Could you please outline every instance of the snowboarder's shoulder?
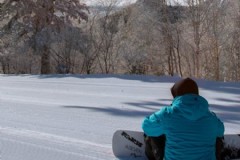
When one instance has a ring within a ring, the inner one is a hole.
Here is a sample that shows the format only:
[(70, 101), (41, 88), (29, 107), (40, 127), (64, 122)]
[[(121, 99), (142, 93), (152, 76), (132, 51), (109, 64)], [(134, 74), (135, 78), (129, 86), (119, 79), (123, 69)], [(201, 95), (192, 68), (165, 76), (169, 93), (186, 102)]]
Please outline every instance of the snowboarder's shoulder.
[(162, 108), (158, 111), (154, 113), (157, 115), (155, 116), (161, 117), (165, 117), (165, 118), (170, 116), (174, 111), (174, 108), (171, 106), (166, 106)]

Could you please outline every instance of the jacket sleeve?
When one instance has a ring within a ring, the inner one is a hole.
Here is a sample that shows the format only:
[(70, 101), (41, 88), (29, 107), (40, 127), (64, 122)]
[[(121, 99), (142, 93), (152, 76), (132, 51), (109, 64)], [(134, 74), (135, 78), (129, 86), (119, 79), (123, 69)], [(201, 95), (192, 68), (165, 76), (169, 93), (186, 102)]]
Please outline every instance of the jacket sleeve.
[(164, 134), (164, 124), (163, 119), (164, 121), (163, 114), (163, 109), (159, 111), (154, 113), (151, 115), (145, 118), (142, 123), (142, 128), (145, 134), (148, 136), (156, 137)]
[(225, 130), (223, 122), (219, 119), (217, 118), (218, 127), (217, 132), (217, 137), (223, 137), (224, 136), (224, 132)]
[(223, 122), (220, 120), (214, 112), (211, 112), (211, 113), (215, 119), (216, 120), (215, 124), (216, 122), (216, 137), (223, 137), (224, 136), (224, 132), (225, 130)]

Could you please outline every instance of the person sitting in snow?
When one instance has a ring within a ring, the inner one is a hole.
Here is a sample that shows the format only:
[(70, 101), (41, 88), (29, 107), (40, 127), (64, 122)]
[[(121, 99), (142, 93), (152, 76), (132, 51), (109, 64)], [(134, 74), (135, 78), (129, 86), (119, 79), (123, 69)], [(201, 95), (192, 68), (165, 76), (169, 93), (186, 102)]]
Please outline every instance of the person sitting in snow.
[(175, 83), (171, 89), (173, 100), (171, 106), (165, 107), (149, 116), (144, 119), (142, 124), (142, 128), (145, 134), (146, 147), (145, 151), (148, 158), (152, 160), (159, 160), (164, 158), (166, 160), (213, 160), (220, 159), (220, 151), (223, 145), (221, 139), (224, 135), (224, 125), (214, 113), (210, 111), (208, 103), (206, 99), (199, 95), (198, 85), (195, 81), (189, 78), (185, 78)]

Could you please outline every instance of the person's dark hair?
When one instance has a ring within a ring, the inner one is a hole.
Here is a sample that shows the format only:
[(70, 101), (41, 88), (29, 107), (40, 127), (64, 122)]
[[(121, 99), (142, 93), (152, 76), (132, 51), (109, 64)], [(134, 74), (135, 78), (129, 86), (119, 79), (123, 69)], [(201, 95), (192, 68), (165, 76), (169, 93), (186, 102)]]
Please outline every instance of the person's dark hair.
[(186, 94), (195, 94), (199, 95), (199, 93), (198, 86), (196, 82), (190, 78), (186, 78), (184, 79), (183, 79), (175, 83), (171, 89), (172, 96), (175, 98), (175, 97), (180, 96)]

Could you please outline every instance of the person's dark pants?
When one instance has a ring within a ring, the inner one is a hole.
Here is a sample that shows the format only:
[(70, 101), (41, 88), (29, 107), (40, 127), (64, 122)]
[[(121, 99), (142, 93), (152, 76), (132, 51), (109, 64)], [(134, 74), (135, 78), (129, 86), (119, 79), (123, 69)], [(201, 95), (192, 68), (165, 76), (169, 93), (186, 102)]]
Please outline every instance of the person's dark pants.
[(222, 154), (223, 156), (223, 152), (222, 152), (224, 148), (223, 137), (220, 137), (216, 139), (216, 160), (223, 160), (223, 158), (221, 157), (223, 157)]
[(148, 159), (151, 160), (163, 160), (164, 156), (165, 141), (166, 141), (165, 135), (164, 135), (157, 137), (149, 137), (145, 135), (145, 145), (146, 143), (145, 153)]
[[(162, 135), (158, 137), (149, 137), (145, 135), (144, 136), (146, 146), (145, 149), (145, 153), (148, 159), (149, 160), (163, 160), (164, 156), (164, 151), (165, 147), (166, 137), (165, 135)], [(217, 138), (216, 141), (216, 159), (218, 160), (222, 160), (221, 156), (223, 147), (223, 138)]]

